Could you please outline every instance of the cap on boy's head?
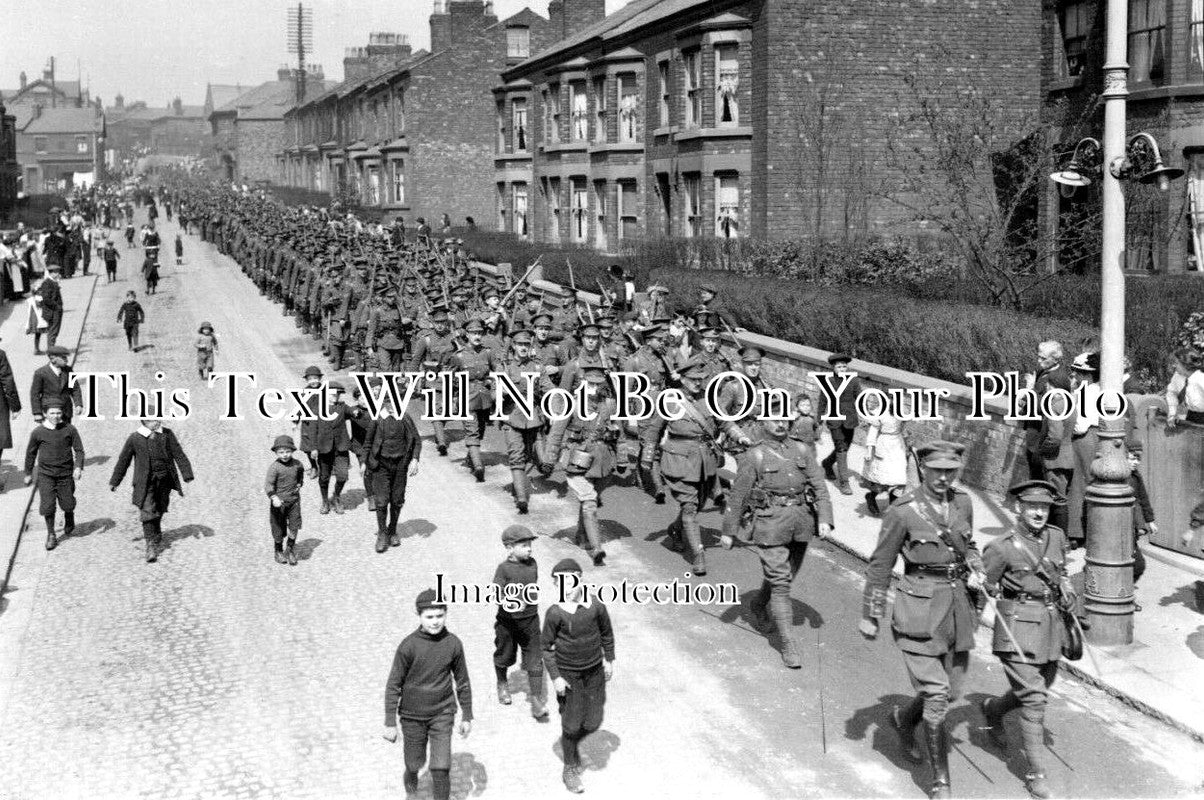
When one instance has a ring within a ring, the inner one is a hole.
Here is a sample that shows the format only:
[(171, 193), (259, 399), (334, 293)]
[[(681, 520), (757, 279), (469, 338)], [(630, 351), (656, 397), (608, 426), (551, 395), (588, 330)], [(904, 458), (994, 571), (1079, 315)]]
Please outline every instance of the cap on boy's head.
[(49, 347), (46, 352), (48, 356), (57, 356), (64, 357), (69, 356), (70, 352), (67, 348), (56, 345), (55, 346)]
[(1054, 484), (1043, 480), (1030, 480), (1022, 482), (1011, 487), (1008, 492), (1019, 500), (1026, 502), (1053, 504), (1063, 499)]
[(274, 441), (271, 449), (274, 451), (285, 448), (295, 451), (297, 449), (294, 441), (292, 437), (288, 435), (279, 435)]
[(417, 612), (420, 613), (430, 608), (447, 609), (446, 603), (438, 603), (438, 596), (435, 590), (429, 588), (419, 593), (415, 603)]
[(508, 527), (502, 532), (502, 542), (504, 546), (510, 546), (525, 541), (529, 541), (538, 538), (530, 529), (522, 525), (516, 524)]
[(583, 570), (578, 562), (571, 558), (565, 558), (558, 562), (552, 569), (551, 574), (554, 575), (564, 573), (573, 573), (582, 574)]
[(320, 368), (315, 365), (308, 366), (303, 374), (303, 378), (316, 377), (322, 377), (323, 374)]
[(838, 364), (848, 364), (853, 360), (851, 356), (843, 353), (834, 353), (829, 356), (827, 360), (830, 365), (834, 366)]
[(747, 346), (740, 350), (740, 356), (743, 363), (758, 363), (762, 361), (763, 355), (762, 351), (755, 347)]
[(43, 409), (46, 410), (53, 408), (63, 409), (65, 405), (61, 397), (50, 397), (43, 400), (42, 405)]
[(1139, 439), (1134, 438), (1127, 441), (1126, 444), (1127, 449), (1130, 454), (1139, 455), (1143, 452), (1143, 442)]

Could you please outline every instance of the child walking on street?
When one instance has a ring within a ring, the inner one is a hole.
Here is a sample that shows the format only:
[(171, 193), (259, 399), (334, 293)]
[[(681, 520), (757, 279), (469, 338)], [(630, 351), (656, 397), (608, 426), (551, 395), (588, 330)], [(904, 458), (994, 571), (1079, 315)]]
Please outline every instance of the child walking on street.
[(177, 232), (174, 245), (176, 260), (176, 265), (181, 265), (184, 250), (181, 234)]
[(467, 737), (471, 731), (472, 711), (471, 689), (462, 641), (446, 629), (446, 606), (431, 588), (418, 594), (416, 605), (420, 626), (400, 643), (395, 653), (385, 692), (385, 739), (392, 743), (398, 739), (397, 725), (399, 719), (403, 738), (405, 770), (403, 780), (407, 798), (417, 793), (419, 772), (427, 761), (429, 741), (429, 767), (432, 779), (434, 800), (450, 800), (451, 737), (457, 701), (462, 715), (459, 731), (461, 737)]
[[(518, 600), (518, 607), (510, 610), (499, 604), (495, 625), (495, 646), (494, 659), (499, 703), (509, 706), (512, 702), (508, 680), (508, 669), (515, 664), (521, 650), (522, 668), (528, 674), (528, 694), (532, 716), (541, 720), (548, 716), (541, 648), (538, 605), (527, 605)], [(538, 585), (537, 565), (532, 555), (532, 542), (537, 536), (528, 528), (521, 525), (511, 525), (502, 532), (502, 542), (508, 553), (508, 558), (498, 566), (493, 580), (505, 598), (509, 585), (521, 587)]]
[(218, 347), (218, 343), (213, 331), (212, 325), (208, 322), (202, 322), (198, 330), (198, 335), (195, 341), (195, 345), (197, 352), (197, 368), (202, 380), (207, 380), (214, 367), (214, 354)]
[[(268, 468), (265, 484), (265, 490), (272, 506), (269, 510), (271, 533), (273, 537), (276, 563), (296, 566), (295, 541), (302, 526), (300, 490), (304, 480), (304, 466), (292, 457), (296, 447), (294, 440), (288, 434), (275, 438), (272, 449), (277, 457)], [(287, 536), (287, 550), (284, 544)]]
[(119, 252), (115, 249), (113, 240), (106, 239), (103, 249), (101, 251), (101, 256), (105, 264), (107, 283), (111, 283), (117, 281), (117, 262), (120, 258)]
[(117, 320), (122, 322), (127, 340), (127, 346), (130, 351), (137, 351), (139, 344), (139, 327), (145, 320), (145, 314), (143, 308), (137, 300), (135, 291), (131, 290), (126, 293), (126, 299), (118, 311)]
[(583, 570), (574, 559), (563, 559), (552, 570), (558, 602), (547, 610), (541, 638), (546, 668), (555, 686), (562, 725), (563, 781), (569, 792), (582, 793), (580, 743), (586, 736), (598, 730), (602, 723), (606, 693), (605, 683), (612, 678), (615, 653), (613, 632), (607, 609), (595, 597), (586, 601), (583, 587), (578, 584)]
[(54, 396), (43, 401), (44, 420), (32, 430), (26, 452), (24, 485), (33, 484), (35, 463), (37, 467), (36, 479), (40, 503), (39, 512), (45, 521), (47, 531), (46, 550), (56, 548), (55, 526), (56, 506), (64, 512), (64, 528), (61, 539), (69, 537), (75, 528), (74, 512), (76, 507), (75, 484), (81, 478), (85, 455), (79, 433), (70, 422), (63, 422), (63, 400)]

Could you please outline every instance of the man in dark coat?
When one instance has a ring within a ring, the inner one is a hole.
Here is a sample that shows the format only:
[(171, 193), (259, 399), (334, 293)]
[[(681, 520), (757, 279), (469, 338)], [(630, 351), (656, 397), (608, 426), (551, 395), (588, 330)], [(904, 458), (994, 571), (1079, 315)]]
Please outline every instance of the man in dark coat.
[[(1063, 362), (1064, 352), (1060, 343), (1056, 341), (1046, 341), (1039, 344), (1036, 355), (1039, 369), (1033, 376), (1032, 390), (1038, 401), (1052, 388), (1056, 388), (1069, 391), (1071, 387), (1069, 371)], [(1026, 457), (1031, 480), (1045, 480), (1047, 476), (1044, 457), (1041, 452), (1045, 423), (1041, 420), (1024, 422)], [(1059, 486), (1059, 492), (1065, 493), (1065, 486)]]
[(401, 509), (404, 505), (407, 479), (417, 474), (422, 443), (413, 419), (404, 409), (399, 411), (393, 407), (391, 400), (386, 400), (380, 416), (371, 427), (365, 445), (367, 460), (360, 468), (373, 471), (373, 490), (378, 525), (376, 552), (383, 553), (391, 546), (400, 546), (397, 526)]
[[(15, 381), (9, 361), (4, 350), (0, 349), (0, 457), (4, 450), (13, 447), (13, 441), (10, 420), (14, 420), (18, 417), (22, 407)], [(0, 492), (4, 492), (4, 481), (0, 478)]]
[(70, 351), (60, 346), (54, 346), (47, 349), (48, 363), (36, 369), (31, 380), (30, 397), (31, 411), (36, 422), (42, 422), (44, 404), (48, 398), (57, 398), (62, 401), (64, 422), (71, 422), (73, 411), (82, 409), (82, 392), (79, 385), (71, 386), (70, 381), (72, 371), (68, 363)]
[[(852, 495), (852, 490), (849, 484), (850, 473), (847, 462), (848, 452), (860, 420), (854, 405), (863, 388), (859, 377), (853, 377), (849, 381), (836, 406), (832, 406), (825, 396), (824, 416), (834, 445), (833, 450), (821, 463), (828, 479), (836, 481), (841, 494)], [(836, 376), (832, 384), (834, 389), (839, 388), (842, 375), (849, 371), (850, 356), (835, 352), (827, 359)], [(835, 419), (838, 415), (844, 419)]]
[[(331, 381), (327, 387), (334, 393), (334, 400), (330, 408), (331, 419), (319, 419), (311, 423), (303, 423), (303, 427), (312, 425), (309, 442), (313, 449), (310, 454), (311, 460), (318, 464), (318, 479), (322, 500), (320, 514), (327, 514), (333, 509), (336, 514), (344, 513), (341, 497), (341, 493), (348, 479), (349, 457), (351, 442), (348, 427), (353, 411), (343, 400), (345, 388), (340, 382)], [(330, 482), (332, 475), (335, 480), (333, 498), (330, 494)]]
[(194, 478), (190, 462), (172, 431), (162, 427), (161, 421), (144, 419), (141, 426), (128, 436), (115, 465), (110, 482), (111, 492), (121, 484), (132, 459), (134, 463), (132, 502), (139, 509), (146, 547), (146, 562), (156, 561), (162, 534), (161, 519), (168, 509), (172, 489), (183, 497), (181, 481), (190, 482)]
[(46, 334), (48, 351), (54, 346), (61, 329), (63, 317), (63, 301), (60, 287), (58, 282), (61, 277), (61, 268), (56, 265), (51, 265), (48, 269), (47, 277), (37, 289), (37, 293), (41, 299), (41, 309), (43, 317), (47, 324)]

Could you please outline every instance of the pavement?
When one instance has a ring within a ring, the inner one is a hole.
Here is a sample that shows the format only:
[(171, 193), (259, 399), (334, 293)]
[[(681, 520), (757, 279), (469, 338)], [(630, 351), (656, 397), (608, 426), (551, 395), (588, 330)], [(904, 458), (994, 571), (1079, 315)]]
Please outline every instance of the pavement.
[[(14, 448), (0, 463), (0, 482), (5, 488), (0, 495), (0, 547), (0, 596), (4, 590), (21, 535), (25, 516), (35, 491), (33, 487), (24, 487), (22, 482), (25, 445), (35, 424), (29, 408), (29, 382), (34, 371), (47, 362), (47, 356), (33, 354), (33, 338), (26, 334), (28, 319), (28, 306), (25, 300), (0, 304), (0, 340), (16, 377), (23, 409), (16, 420), (11, 420)], [(79, 275), (61, 282), (64, 307), (64, 318), (57, 344), (70, 348), (74, 362), (98, 277), (93, 273), (87, 276)]]
[[(257, 292), (232, 261), (190, 236), (184, 266), (165, 264), (159, 295), (145, 299), (144, 351), (129, 354), (114, 314), (131, 280), (98, 286), (77, 370), (126, 369), (136, 386), (190, 388), (191, 417), (171, 424), (197, 472), (164, 521), (166, 547), (157, 564), (147, 565), (128, 483), (110, 493), (107, 480), (113, 457), (137, 421), (82, 421), (80, 428), (90, 463), (80, 484), (77, 532), (48, 553), (35, 535), (21, 541), (0, 607), (0, 798), (188, 797), (374, 798), (401, 796), (401, 751), (380, 739), (383, 687), (397, 642), (416, 626), (411, 600), (440, 573), (456, 583), (485, 583), (504, 554), (498, 538), (503, 527), (520, 520), (541, 535), (535, 546), (545, 597), (552, 593), (546, 570), (563, 556), (584, 557), (571, 543), (576, 511), (556, 481), (537, 480), (530, 516), (515, 515), (499, 430), (488, 431), (486, 484), (476, 484), (462, 465), (462, 445), (440, 459), (428, 442), (403, 515), (403, 545), (379, 556), (373, 552), (375, 527), (356, 479), (347, 486), (348, 513), (319, 516), (316, 489), (305, 486), (297, 568), (274, 564), (262, 483), (274, 435), (292, 432), (290, 424), (257, 418), (219, 422), (220, 399), (195, 377), (191, 339), (202, 318), (215, 324), (218, 370), (255, 370), (260, 388), (299, 386), (305, 365), (323, 363), (317, 344)], [(837, 496), (837, 529), (847, 541), (813, 545), (794, 589), (795, 635), (803, 645), (803, 669), (784, 670), (772, 641), (748, 627), (747, 593), (760, 585), (759, 565), (751, 552), (717, 548), (719, 514), (703, 514), (712, 584), (731, 583), (741, 590), (741, 605), (611, 605), (618, 652), (602, 730), (585, 741), (586, 788), (591, 797), (922, 797), (927, 770), (906, 763), (886, 716), (912, 690), (890, 637), (867, 643), (858, 633), (862, 562), (845, 550), (874, 539), (877, 526), (851, 498)], [(1189, 797), (1204, 793), (1204, 745), (1088, 684), (1062, 679), (1048, 711), (1050, 779), (1059, 797)], [(492, 607), (468, 604), (452, 608), (449, 628), (464, 640), (474, 692), (474, 731), (453, 741), (453, 797), (552, 797), (562, 795), (556, 714), (539, 724), (525, 712), (525, 677), (512, 677), (515, 705), (500, 707), (493, 696)], [(684, 575), (688, 565), (664, 544), (664, 530), (677, 510), (619, 485), (603, 494), (608, 565), (587, 570), (587, 580), (660, 582)], [(953, 786), (962, 797), (1024, 797), (1022, 758), (990, 747), (970, 701), (951, 709)], [(972, 659), (966, 701), (1007, 687), (998, 662), (981, 646)], [(1156, 581), (1142, 587), (1145, 614), (1164, 613)], [(418, 797), (430, 798), (430, 779), (424, 772)], [(137, 271), (123, 260), (123, 278)]]

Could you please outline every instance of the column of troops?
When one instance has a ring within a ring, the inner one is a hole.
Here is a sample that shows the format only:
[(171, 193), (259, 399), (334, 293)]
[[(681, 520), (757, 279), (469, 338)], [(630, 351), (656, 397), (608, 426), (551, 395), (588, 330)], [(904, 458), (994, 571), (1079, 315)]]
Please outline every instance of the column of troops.
[[(185, 198), (205, 238), (234, 258), (262, 293), (281, 303), (302, 330), (319, 340), (336, 370), (350, 365), (366, 371), (467, 371), (463, 442), (467, 449), (466, 467), (483, 482), (482, 445), (495, 400), (489, 373), (507, 372), (519, 385), (522, 374), (537, 373), (536, 396), (557, 387), (572, 391), (584, 381), (595, 387), (597, 416), (556, 421), (504, 407), (502, 427), (517, 512), (528, 513), (531, 474), (551, 475), (560, 464), (578, 506), (577, 542), (599, 566), (605, 558), (598, 516), (601, 492), (616, 479), (634, 481), (661, 504), (672, 498), (679, 513), (667, 532), (674, 550), (684, 551), (695, 576), (707, 574), (698, 514), (709, 503), (724, 513), (721, 545), (740, 540), (759, 556), (764, 580), (751, 605), (752, 623), (766, 634), (776, 628), (785, 666), (798, 669), (802, 662), (792, 630), (791, 588), (812, 538), (830, 533), (834, 517), (824, 475), (849, 495), (846, 453), (857, 419), (828, 422), (836, 448), (822, 464), (815, 456), (818, 422), (805, 395), (789, 410), (745, 402), (746, 384), (730, 381), (718, 398), (730, 421), (717, 418), (702, 395), (711, 377), (729, 370), (741, 371), (757, 389), (770, 388), (761, 373), (762, 352), (743, 346), (735, 364), (719, 348), (721, 328), (729, 328), (712, 287), (703, 287), (698, 304), (671, 316), (665, 287), (649, 286), (650, 301), (638, 311), (604, 303), (600, 310), (582, 306), (573, 294), (495, 282), (477, 271), (458, 240), (402, 240), (364, 235), (350, 224), (310, 211), (289, 209), (262, 197), (216, 189), (190, 189)], [(1020, 708), (1026, 786), (1034, 797), (1049, 797), (1042, 751), (1044, 711), (1060, 655), (1073, 632), (1064, 611), (1076, 602), (1065, 575), (1065, 540), (1061, 529), (1047, 524), (1050, 510), (1061, 498), (1055, 486), (1038, 480), (1013, 487), (1022, 514), (1014, 529), (980, 554), (974, 545), (970, 499), (954, 485), (963, 465), (961, 445), (938, 441), (916, 449), (921, 485), (898, 496), (883, 514), (883, 529), (867, 572), (861, 633), (872, 639), (884, 618), (892, 568), (900, 555), (905, 565), (890, 623), (917, 696), (893, 712), (892, 720), (908, 758), (919, 759), (919, 729), (931, 769), (930, 797), (950, 797), (946, 713), (964, 683), (982, 589), (999, 596), (993, 649), (1003, 663), (1012, 690), (980, 706), (994, 745), (1006, 746), (1002, 715)], [(645, 374), (654, 390), (678, 386), (687, 398), (683, 418), (671, 421), (654, 414), (638, 423), (618, 423), (609, 374), (618, 371)], [(378, 516), (377, 552), (397, 543), (395, 518), (379, 511), (391, 498), (368, 492)], [(728, 453), (737, 456), (738, 471), (727, 497), (717, 473)], [(433, 423), (436, 448), (445, 457), (449, 441), (445, 424)], [(851, 358), (837, 353), (829, 361), (839, 372)], [(313, 386), (321, 383), (321, 370), (306, 370)], [(855, 413), (842, 405), (823, 414)]]

